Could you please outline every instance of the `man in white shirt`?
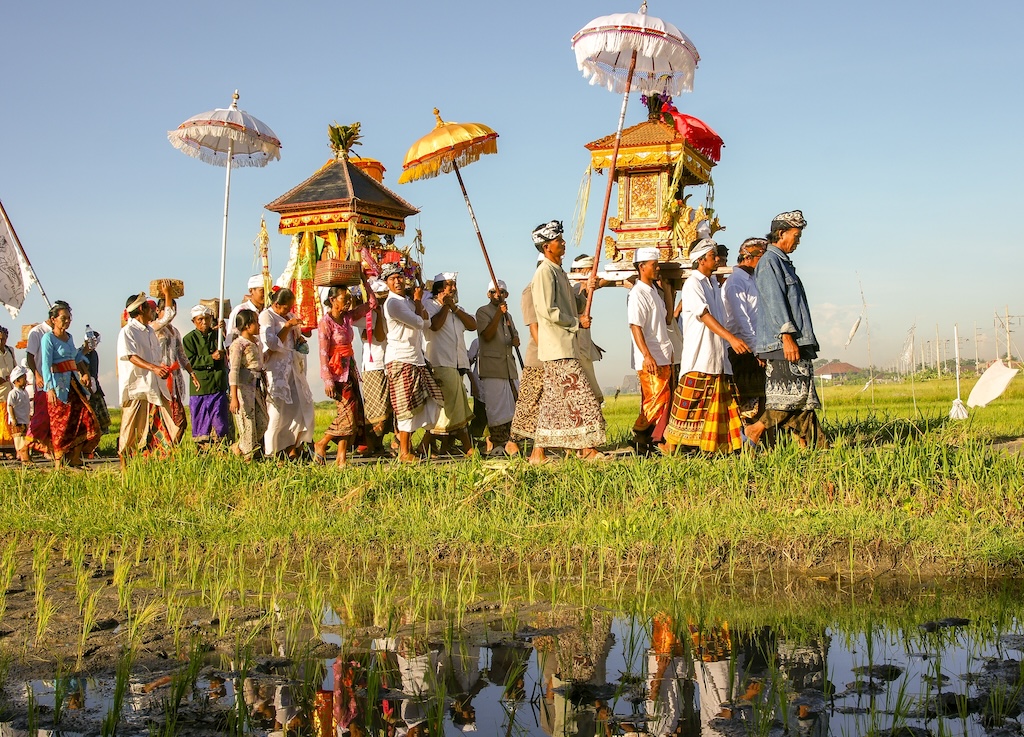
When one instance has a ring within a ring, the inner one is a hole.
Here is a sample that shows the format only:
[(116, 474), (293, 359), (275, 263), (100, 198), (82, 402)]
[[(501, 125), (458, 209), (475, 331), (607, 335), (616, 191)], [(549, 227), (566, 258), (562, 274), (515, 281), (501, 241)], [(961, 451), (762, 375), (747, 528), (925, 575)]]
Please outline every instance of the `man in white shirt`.
[(650, 453), (653, 445), (662, 443), (672, 399), (671, 387), (673, 348), (668, 329), (667, 311), (664, 298), (656, 281), (660, 273), (658, 248), (638, 248), (633, 256), (640, 276), (627, 296), (627, 317), (632, 339), (631, 365), (637, 373), (641, 394), (640, 412), (633, 428), (635, 446), (638, 453)]
[(394, 412), (396, 431), (399, 441), (399, 461), (415, 463), (418, 459), (411, 449), (411, 436), (417, 429), (431, 429), (435, 424), (444, 399), (426, 364), (422, 349), (424, 331), (429, 329), (430, 321), (422, 303), (423, 288), (416, 286), (411, 299), (405, 296), (406, 278), (401, 265), (389, 263), (382, 268), (381, 278), (388, 285), (389, 293), (383, 307), (388, 329), (384, 359), (391, 404)]
[[(752, 348), (755, 344), (756, 318), (758, 294), (754, 273), (754, 269), (767, 248), (768, 242), (763, 238), (749, 238), (741, 244), (738, 254), (737, 265), (722, 287), (725, 312), (725, 327)], [(766, 377), (764, 368), (753, 353), (737, 354), (730, 347), (728, 357), (732, 367), (741, 419), (746, 423), (756, 421), (764, 407)]]
[(428, 448), (433, 436), (453, 436), (459, 440), (466, 454), (471, 455), (475, 450), (468, 432), (468, 425), (473, 416), (460, 370), (469, 371), (468, 354), (465, 347), (464, 330), (476, 330), (476, 319), (458, 305), (457, 272), (443, 272), (435, 275), (432, 287), (432, 297), (423, 304), (430, 321), (429, 328), (424, 334), (426, 342), (426, 360), (430, 363), (432, 376), (440, 388), (445, 401), (436, 424), (425, 436), (421, 447)]
[(706, 237), (693, 246), (689, 254), (694, 268), (682, 287), (683, 349), (680, 380), (674, 394), (670, 419), (665, 433), (666, 449), (673, 450), (675, 446), (682, 445), (708, 452), (740, 450), (742, 443), (741, 423), (728, 376), (731, 372), (725, 348), (729, 346), (738, 354), (750, 353), (749, 345), (724, 328), (725, 313), (719, 286), (711, 277), (717, 266), (717, 243)]
[(245, 300), (231, 311), (226, 324), (226, 331), (224, 341), (224, 349), (229, 349), (232, 341), (239, 335), (235, 325), (235, 318), (242, 309), (249, 309), (259, 315), (265, 307), (265, 292), (263, 275), (253, 275), (247, 281), (247, 294)]
[(175, 423), (170, 410), (170, 391), (166, 381), (171, 368), (162, 364), (160, 345), (154, 330), (150, 326), (156, 316), (156, 305), (144, 292), (127, 298), (126, 309), (129, 319), (119, 333), (117, 341), (117, 360), (122, 361), (118, 373), (119, 395), (122, 412), (118, 450), (123, 469), (127, 459), (138, 452), (165, 451), (180, 441), (185, 429)]

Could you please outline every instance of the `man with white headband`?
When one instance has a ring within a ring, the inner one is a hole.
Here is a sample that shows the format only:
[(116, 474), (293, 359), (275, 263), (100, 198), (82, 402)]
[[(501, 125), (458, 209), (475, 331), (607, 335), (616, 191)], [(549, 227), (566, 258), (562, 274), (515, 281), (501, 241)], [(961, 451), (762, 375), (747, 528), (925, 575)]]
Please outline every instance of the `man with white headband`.
[(637, 373), (641, 396), (640, 412), (633, 426), (634, 442), (638, 454), (646, 454), (662, 442), (672, 398), (671, 386), (673, 349), (668, 330), (668, 319), (665, 301), (656, 282), (660, 273), (659, 248), (637, 248), (634, 257), (639, 276), (635, 285), (630, 289), (627, 299), (627, 317), (632, 339), (631, 365)]
[(212, 327), (215, 317), (212, 309), (200, 304), (192, 307), (190, 315), (195, 328), (181, 339), (185, 354), (192, 367), (195, 383), (191, 388), (189, 401), (193, 439), (201, 449), (216, 441), (233, 442), (235, 433), (233, 421), (229, 409), (226, 351), (218, 348), (218, 334)]
[(384, 307), (384, 313), (387, 323), (387, 341), (384, 358), (391, 405), (394, 411), (395, 431), (399, 441), (399, 461), (410, 463), (418, 460), (411, 447), (412, 434), (420, 429), (431, 429), (435, 424), (444, 398), (426, 363), (422, 348), (424, 331), (429, 329), (430, 321), (422, 303), (423, 289), (417, 285), (410, 298), (406, 296), (406, 277), (400, 264), (388, 263), (381, 268), (381, 280), (387, 284), (389, 291)]
[(117, 346), (119, 397), (122, 410), (118, 451), (123, 469), (128, 458), (140, 452), (166, 452), (180, 441), (184, 430), (175, 423), (170, 409), (171, 395), (166, 379), (171, 373), (170, 367), (161, 363), (161, 352), (158, 338), (150, 325), (156, 318), (156, 304), (143, 293), (127, 297), (125, 310), (129, 319), (118, 335)]
[(682, 289), (683, 350), (679, 381), (674, 393), (669, 422), (665, 432), (665, 449), (671, 451), (680, 445), (707, 452), (732, 452), (742, 448), (742, 433), (738, 409), (731, 390), (730, 369), (725, 347), (730, 346), (738, 354), (750, 353), (750, 347), (724, 327), (725, 313), (719, 286), (711, 277), (718, 264), (718, 245), (709, 238), (703, 238), (692, 247), (690, 253), (693, 268)]
[(798, 246), (807, 223), (800, 210), (778, 214), (772, 221), (770, 232), (766, 237), (769, 245), (754, 271), (758, 294), (755, 350), (759, 358), (766, 360), (765, 409), (758, 421), (747, 427), (747, 438), (757, 444), (765, 430), (782, 429), (794, 433), (801, 447), (812, 446), (823, 447), (827, 444), (815, 411), (821, 405), (815, 389), (813, 362), (819, 348), (814, 331), (805, 290), (792, 262), (791, 255)]
[[(238, 334), (235, 324), (237, 314), (243, 309), (248, 309), (259, 315), (265, 307), (265, 290), (264, 279), (262, 275), (252, 275), (247, 282), (247, 293), (244, 301), (232, 310), (225, 325), (217, 328), (225, 331), (224, 346), (225, 350), (229, 349), (231, 343)], [(213, 320), (216, 321), (216, 315)]]
[(478, 337), (477, 370), (480, 391), (486, 409), (488, 432), (487, 453), (517, 455), (520, 449), (510, 438), (511, 427), (516, 408), (519, 382), (514, 349), (520, 345), (519, 335), (508, 312), (506, 283), (500, 279), (496, 286), (492, 281), (488, 285), (488, 303), (479, 308), (475, 315)]
[(537, 465), (547, 461), (545, 448), (551, 447), (578, 450), (583, 460), (598, 460), (606, 457), (595, 448), (606, 441), (606, 423), (578, 358), (578, 329), (590, 327), (590, 316), (578, 314), (576, 298), (561, 264), (566, 250), (561, 221), (551, 221), (535, 228), (532, 235), (535, 247), (544, 257), (532, 280), (532, 298), (538, 321), (538, 357), (544, 364), (544, 375), (533, 448), (529, 463)]
[(470, 369), (464, 334), (464, 330), (476, 330), (476, 319), (458, 305), (457, 272), (443, 272), (435, 275), (431, 289), (432, 297), (422, 303), (431, 322), (424, 333), (426, 360), (430, 363), (433, 376), (441, 390), (444, 400), (436, 425), (426, 433), (420, 447), (429, 448), (435, 436), (451, 436), (458, 439), (467, 455), (476, 452), (467, 429), (473, 416), (462, 375)]

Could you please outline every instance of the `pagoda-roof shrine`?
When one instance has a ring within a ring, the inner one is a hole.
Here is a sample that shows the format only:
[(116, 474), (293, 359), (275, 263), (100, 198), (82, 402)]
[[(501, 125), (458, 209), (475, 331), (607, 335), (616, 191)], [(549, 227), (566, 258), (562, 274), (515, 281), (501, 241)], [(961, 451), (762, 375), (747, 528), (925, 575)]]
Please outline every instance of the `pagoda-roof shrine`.
[(288, 234), (309, 232), (318, 233), (349, 229), (351, 223), (358, 232), (369, 232), (390, 235), (402, 235), (405, 231), (405, 218), (420, 211), (381, 183), (384, 167), (377, 160), (362, 158), (352, 160), (339, 156), (329, 161), (308, 179), (264, 207), (280, 214), (279, 233)]
[[(690, 243), (697, 238), (697, 228), (701, 221), (712, 219), (713, 212), (702, 207), (693, 208), (686, 204), (685, 187), (704, 185), (711, 181), (711, 171), (719, 159), (723, 143), (721, 138), (699, 119), (676, 111), (670, 104), (661, 111), (652, 110), (648, 120), (623, 130), (614, 176), (618, 184), (618, 213), (608, 219), (607, 227), (619, 237), (605, 237), (605, 256), (612, 261), (631, 262), (636, 248), (658, 247), (663, 261), (680, 260), (685, 262)], [(595, 170), (607, 169), (610, 165), (616, 137), (611, 134), (585, 145), (591, 153), (591, 167)], [(717, 227), (717, 221), (712, 221), (712, 231)]]

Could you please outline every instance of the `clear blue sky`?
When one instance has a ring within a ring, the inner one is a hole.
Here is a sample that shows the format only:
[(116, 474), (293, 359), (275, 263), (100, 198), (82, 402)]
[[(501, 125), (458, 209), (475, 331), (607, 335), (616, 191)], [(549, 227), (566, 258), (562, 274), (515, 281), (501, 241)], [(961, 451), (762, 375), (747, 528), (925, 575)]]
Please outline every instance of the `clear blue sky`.
[[(588, 156), (583, 144), (614, 131), (621, 99), (582, 80), (569, 45), (572, 34), (596, 15), (637, 10), (638, 1), (467, 3), (437, 2), (167, 3), (9, 3), (3, 13), (3, 66), (0, 70), (0, 196), (50, 298), (73, 303), (77, 339), (88, 322), (104, 334), (104, 373), (112, 369), (114, 339), (125, 297), (163, 276), (185, 280), (184, 309), (217, 292), (224, 172), (183, 155), (168, 144), (165, 133), (193, 114), (227, 105), (238, 87), (241, 107), (268, 123), (283, 141), (282, 159), (263, 169), (235, 170), (232, 180), (227, 293), (236, 304), (253, 269), (253, 242), (262, 214), (268, 216), (275, 274), (284, 267), (289, 241), (263, 206), (310, 175), (329, 158), (327, 124), (361, 121), (365, 140), (358, 153), (384, 161), (386, 184), (423, 211), (407, 225), (423, 228), (427, 271), (460, 270), (461, 301), (469, 308), (482, 304), (487, 277), (457, 183), (451, 176), (397, 186), (405, 149), (433, 126), (433, 106), (448, 120), (484, 122), (499, 131), (499, 152), (465, 168), (464, 176), (497, 272), (517, 294), (532, 272), (535, 254), (528, 234), (537, 223), (554, 218), (570, 221)], [(864, 327), (849, 350), (841, 346), (861, 309), (858, 273), (868, 301), (874, 363), (892, 363), (915, 320), (924, 339), (951, 339), (955, 320), (968, 338), (978, 323), (982, 358), (994, 356), (993, 310), (1024, 313), (1020, 286), (1024, 222), (1021, 71), (1024, 67), (1024, 4), (1017, 2), (757, 2), (681, 3), (651, 0), (649, 11), (687, 32), (701, 54), (694, 91), (675, 102), (716, 129), (727, 143), (715, 174), (717, 211), (727, 228), (718, 238), (733, 249), (747, 236), (763, 235), (776, 212), (801, 208), (810, 223), (794, 259), (808, 289), (823, 354), (863, 365), (868, 360)], [(623, 291), (598, 293), (594, 337), (609, 353), (597, 370), (603, 384), (614, 385), (629, 371)], [(602, 177), (595, 180), (583, 249), (594, 250)], [(15, 326), (42, 318), (43, 302), (34, 291)], [(643, 119), (637, 94), (630, 101), (627, 126)]]

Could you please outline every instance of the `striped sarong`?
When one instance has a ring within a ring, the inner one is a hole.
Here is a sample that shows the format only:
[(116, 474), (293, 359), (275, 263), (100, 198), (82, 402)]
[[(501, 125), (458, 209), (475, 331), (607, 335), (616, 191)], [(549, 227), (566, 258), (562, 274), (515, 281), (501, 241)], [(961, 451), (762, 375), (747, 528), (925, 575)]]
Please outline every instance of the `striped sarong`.
[(741, 425), (737, 406), (726, 376), (692, 372), (681, 377), (674, 394), (669, 422), (664, 435), (666, 443), (692, 447), (708, 452), (726, 452), (739, 450), (742, 444)]
[(378, 429), (383, 430), (383, 425), (392, 413), (389, 394), (387, 375), (385, 370), (365, 371), (361, 376), (362, 380), (361, 388), (366, 425), (373, 428), (376, 434), (381, 434)]
[(416, 416), (418, 410), (432, 398), (440, 407), (444, 402), (444, 398), (439, 387), (427, 367), (396, 361), (386, 364), (387, 380), (391, 404), (397, 420), (409, 420)]

